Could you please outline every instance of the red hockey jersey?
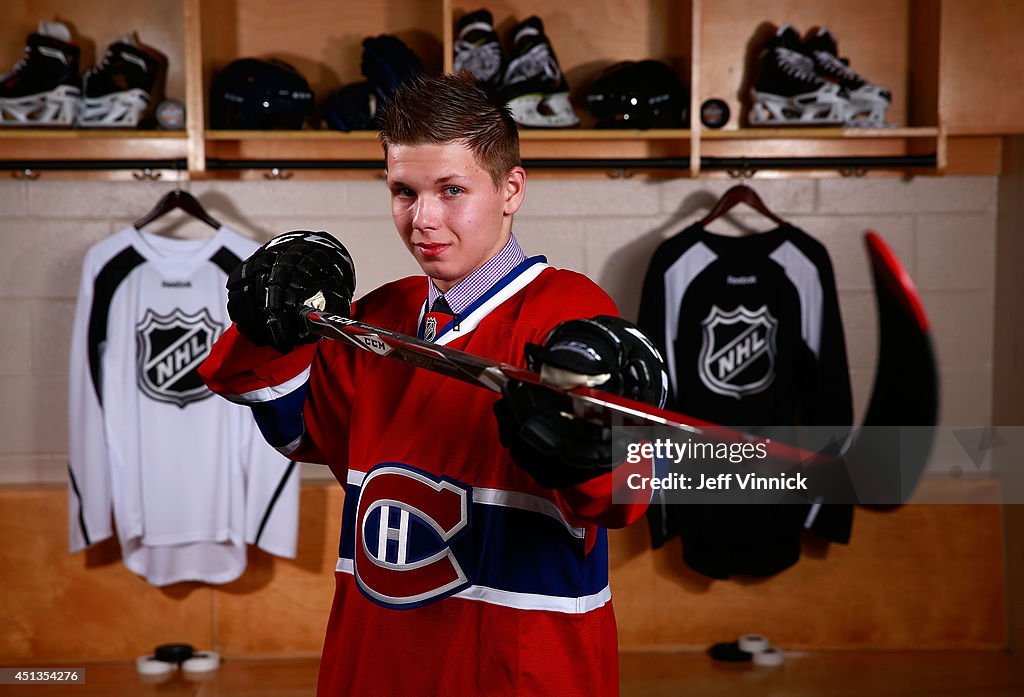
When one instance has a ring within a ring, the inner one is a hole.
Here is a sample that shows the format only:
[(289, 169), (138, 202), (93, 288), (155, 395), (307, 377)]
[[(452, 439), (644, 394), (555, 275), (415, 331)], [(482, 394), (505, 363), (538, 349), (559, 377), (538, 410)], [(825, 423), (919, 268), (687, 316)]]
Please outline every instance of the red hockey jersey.
[[(560, 491), (541, 488), (512, 462), (500, 442), (492, 408), (497, 396), (486, 390), (326, 340), (283, 355), (252, 345), (232, 327), (219, 341), (200, 373), (214, 391), (252, 407), (268, 441), (297, 460), (328, 464), (346, 491), (334, 598), (320, 670), (318, 696), (515, 695), (618, 695), (616, 631), (608, 581), (607, 527), (621, 527), (642, 516), (646, 502), (612, 505), (611, 475)], [(439, 328), (435, 342), (521, 366), (526, 342), (541, 343), (552, 327), (567, 319), (617, 313), (611, 299), (585, 276), (548, 267), (542, 256), (526, 260), (464, 311), (456, 324)], [(362, 321), (416, 335), (424, 318), (427, 282), (421, 275), (387, 284), (356, 303), (355, 316)]]

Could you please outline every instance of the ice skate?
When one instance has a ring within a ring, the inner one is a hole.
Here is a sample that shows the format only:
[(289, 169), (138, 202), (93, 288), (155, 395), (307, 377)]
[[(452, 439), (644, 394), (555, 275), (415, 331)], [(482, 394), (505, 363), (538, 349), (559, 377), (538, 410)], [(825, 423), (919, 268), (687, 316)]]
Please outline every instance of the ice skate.
[(458, 73), (466, 69), (491, 92), (496, 90), (500, 79), (503, 59), (499, 38), (493, 26), (493, 17), (488, 10), (482, 9), (466, 15), (459, 20), (456, 27), (457, 36), (454, 48), (453, 72)]
[(64, 24), (57, 22), (40, 22), (38, 31), (28, 37), (25, 53), (7, 74), (0, 76), (0, 126), (73, 126), (81, 103), (78, 71), (80, 50), (71, 43), (70, 31)]
[(847, 116), (847, 126), (881, 127), (885, 125), (885, 113), (891, 103), (891, 91), (869, 82), (849, 67), (848, 60), (837, 56), (837, 41), (828, 29), (820, 27), (806, 43), (806, 47), (814, 59), (818, 74), (826, 80), (835, 82), (843, 87), (847, 92), (850, 106)]
[(515, 121), (523, 126), (556, 128), (577, 126), (579, 121), (569, 100), (569, 88), (549, 42), (544, 33), (542, 21), (534, 15), (513, 28), (514, 54), (505, 70), (502, 81), (501, 96), (511, 110)]
[(140, 46), (134, 35), (129, 33), (108, 47), (100, 64), (87, 71), (83, 80), (84, 102), (76, 124), (81, 127), (132, 128), (138, 127), (149, 111), (155, 86), (165, 58), (153, 50)]
[(841, 125), (847, 120), (849, 102), (845, 89), (837, 83), (826, 80), (817, 73), (814, 59), (805, 54), (801, 40), (793, 27), (787, 24), (781, 27), (763, 51), (761, 71), (752, 90), (753, 102), (749, 117), (752, 126), (770, 126)]

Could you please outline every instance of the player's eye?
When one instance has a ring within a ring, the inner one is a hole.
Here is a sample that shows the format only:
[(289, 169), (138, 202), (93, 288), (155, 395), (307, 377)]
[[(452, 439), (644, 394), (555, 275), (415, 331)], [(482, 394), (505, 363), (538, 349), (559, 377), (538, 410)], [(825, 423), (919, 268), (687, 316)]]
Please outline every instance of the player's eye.
[(444, 193), (449, 196), (457, 196), (463, 192), (462, 187), (451, 185), (444, 188)]
[(397, 187), (392, 190), (393, 195), (400, 197), (412, 197), (416, 194), (409, 188), (405, 187)]

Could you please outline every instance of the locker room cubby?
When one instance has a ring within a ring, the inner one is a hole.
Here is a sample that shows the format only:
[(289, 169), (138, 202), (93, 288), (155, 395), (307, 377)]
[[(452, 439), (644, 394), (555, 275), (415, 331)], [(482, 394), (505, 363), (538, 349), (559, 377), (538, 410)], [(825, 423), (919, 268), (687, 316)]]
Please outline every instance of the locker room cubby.
[[(941, 4), (938, 0), (868, 0), (856, 3), (834, 0), (809, 3), (796, 0), (762, 3), (751, 0), (719, 0), (702, 2), (697, 20), (701, 59), (694, 72), (700, 103), (712, 97), (726, 100), (732, 115), (728, 124), (720, 130), (702, 129), (700, 136), (700, 154), (705, 157), (812, 157), (938, 155), (938, 169), (945, 165), (939, 144), (938, 87), (938, 59)], [(757, 55), (761, 46), (785, 23), (791, 23), (803, 38), (814, 28), (827, 27), (837, 39), (839, 56), (849, 59), (851, 68), (874, 83), (891, 90), (892, 96), (885, 128), (797, 127), (749, 127), (746, 123), (752, 79), (759, 71)]]
[[(534, 13), (542, 18), (569, 83), (582, 123), (580, 129), (522, 130), (522, 148), (526, 160), (630, 160), (638, 171), (642, 160), (672, 159), (669, 167), (658, 170), (670, 176), (726, 176), (711, 160), (935, 156), (936, 166), (898, 169), (902, 172), (933, 174), (991, 174), (1000, 171), (1000, 137), (1024, 132), (1024, 89), (1014, 77), (1024, 70), (1024, 55), (1014, 47), (1024, 18), (1024, 5), (1010, 0), (979, 0), (976, 4), (944, 0), (868, 0), (864, 2), (780, 0), (642, 0), (626, 3), (609, 0), (586, 0), (555, 6), (537, 0), (478, 2), (467, 0), (383, 0), (375, 2), (313, 0), (279, 3), (268, 0), (99, 0), (84, 8), (71, 0), (12, 2), (0, 34), (0, 67), (12, 66), (40, 18), (67, 20), (82, 44), (85, 67), (113, 40), (130, 29), (168, 56), (167, 95), (185, 101), (190, 115), (187, 131), (81, 131), (73, 129), (0, 129), (0, 162), (55, 160), (178, 160), (189, 177), (246, 178), (267, 176), (267, 162), (300, 163), (305, 160), (376, 162), (380, 155), (375, 132), (343, 133), (310, 126), (300, 131), (213, 131), (206, 128), (208, 93), (214, 74), (234, 59), (249, 56), (281, 58), (295, 65), (308, 79), (320, 100), (340, 86), (360, 79), (361, 39), (389, 32), (404, 40), (432, 71), (451, 68), (456, 20), (481, 6), (490, 10), (503, 43), (514, 24)], [(828, 26), (855, 70), (894, 92), (886, 128), (744, 128), (748, 81), (760, 41), (786, 21), (803, 33), (815, 26)], [(596, 130), (583, 107), (583, 94), (603, 68), (620, 60), (661, 59), (676, 68), (691, 91), (691, 114), (711, 96), (726, 100), (732, 114), (724, 129), (708, 129), (692, 118), (692, 129)], [(311, 177), (378, 176), (373, 165), (364, 170), (307, 170), (297, 165), (290, 174)], [(79, 176), (116, 177), (130, 174), (108, 170)], [(840, 169), (831, 165), (815, 172), (835, 177)], [(615, 167), (589, 170), (604, 177)], [(572, 169), (573, 176), (586, 176), (586, 170)], [(70, 176), (61, 169), (46, 176)], [(772, 175), (786, 175), (782, 165)]]
[[(152, 2), (148, 0), (103, 0), (87, 3), (70, 0), (44, 0), (40, 2), (13, 2), (3, 4), (4, 17), (0, 25), (0, 71), (7, 72), (24, 52), (26, 36), (36, 30), (40, 20), (61, 21), (69, 27), (74, 41), (81, 50), (80, 69), (83, 73), (101, 60), (108, 45), (130, 31), (135, 31), (141, 43), (157, 49), (168, 58), (165, 96), (185, 101), (185, 23), (180, 0)], [(178, 159), (187, 157), (187, 139), (184, 131), (167, 131), (42, 128), (0, 128), (0, 160), (59, 160)]]

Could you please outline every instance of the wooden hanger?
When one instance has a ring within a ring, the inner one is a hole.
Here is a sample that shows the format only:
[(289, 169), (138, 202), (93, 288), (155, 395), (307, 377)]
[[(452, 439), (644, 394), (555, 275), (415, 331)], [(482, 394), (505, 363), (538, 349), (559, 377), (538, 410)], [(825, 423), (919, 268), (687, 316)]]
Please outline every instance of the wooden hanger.
[(724, 193), (715, 206), (700, 222), (701, 226), (705, 226), (725, 213), (740, 203), (744, 203), (779, 225), (784, 225), (785, 221), (769, 210), (755, 191), (748, 186), (741, 184), (732, 187)]
[(152, 210), (133, 224), (136, 229), (140, 229), (174, 209), (180, 209), (215, 229), (219, 229), (221, 225), (217, 220), (208, 214), (196, 198), (188, 192), (177, 188), (161, 197)]

